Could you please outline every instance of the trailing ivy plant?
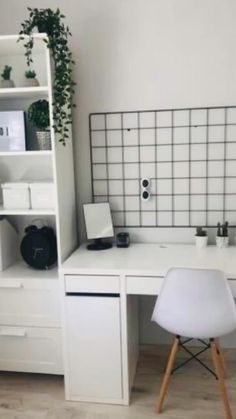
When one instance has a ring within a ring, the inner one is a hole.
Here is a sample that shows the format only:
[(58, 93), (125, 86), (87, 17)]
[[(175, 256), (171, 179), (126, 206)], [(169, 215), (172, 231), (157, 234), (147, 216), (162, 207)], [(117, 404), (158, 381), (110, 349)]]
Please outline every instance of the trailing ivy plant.
[[(26, 50), (25, 54), (27, 61), (29, 67), (33, 61), (32, 57), (32, 53), (34, 42), (33, 32), (36, 28), (40, 32), (48, 34), (44, 41), (51, 52), (54, 63), (53, 98), (53, 126), (54, 130), (59, 136), (59, 140), (64, 146), (69, 136), (69, 126), (72, 122), (72, 109), (75, 105), (72, 99), (74, 92), (75, 83), (72, 77), (72, 68), (75, 63), (68, 45), (68, 38), (71, 34), (69, 27), (64, 24), (63, 20), (65, 17), (58, 8), (55, 12), (49, 8), (45, 9), (32, 8), (28, 7), (29, 14), (29, 18), (24, 21), (21, 25), (22, 29), (19, 34), (19, 40), (25, 41), (24, 46)], [(28, 35), (27, 39), (23, 35)]]

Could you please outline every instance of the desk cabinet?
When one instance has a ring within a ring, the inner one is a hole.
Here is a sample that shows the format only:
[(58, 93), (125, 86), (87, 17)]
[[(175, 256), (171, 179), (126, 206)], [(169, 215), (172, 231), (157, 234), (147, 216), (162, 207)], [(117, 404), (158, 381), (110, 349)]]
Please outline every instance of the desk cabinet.
[(109, 294), (105, 296), (102, 294), (78, 294), (66, 295), (65, 300), (65, 326), (66, 368), (68, 380), (66, 378), (66, 398), (70, 400), (115, 402), (121, 400), (122, 396), (122, 372), (120, 335), (121, 331), (120, 320), (120, 297)]

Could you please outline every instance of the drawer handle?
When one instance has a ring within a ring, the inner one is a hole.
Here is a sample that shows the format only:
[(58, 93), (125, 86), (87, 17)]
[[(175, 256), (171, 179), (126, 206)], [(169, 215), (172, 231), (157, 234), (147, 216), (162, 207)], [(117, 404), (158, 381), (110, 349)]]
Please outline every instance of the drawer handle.
[(26, 330), (22, 329), (18, 330), (18, 329), (13, 330), (11, 329), (0, 329), (0, 336), (11, 337), (26, 337), (27, 335)]
[(0, 282), (0, 288), (3, 289), (18, 289), (23, 288), (23, 283), (19, 282), (10, 282), (6, 281), (4, 282)]

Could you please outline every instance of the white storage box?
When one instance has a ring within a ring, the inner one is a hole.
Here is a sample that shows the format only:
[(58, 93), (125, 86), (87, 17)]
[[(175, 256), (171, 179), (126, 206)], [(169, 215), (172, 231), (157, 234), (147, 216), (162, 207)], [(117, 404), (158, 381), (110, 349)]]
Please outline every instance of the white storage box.
[(0, 151), (21, 151), (26, 149), (25, 126), (24, 111), (0, 111)]
[(18, 235), (14, 227), (10, 224), (8, 220), (4, 218), (5, 219), (0, 219), (0, 271), (2, 271), (6, 269), (11, 265), (14, 263), (17, 258), (18, 240)]
[(32, 209), (53, 209), (55, 206), (55, 199), (54, 184), (51, 182), (34, 182), (29, 184), (30, 190), (31, 201), (31, 205)]
[(4, 208), (11, 209), (30, 209), (30, 205), (29, 184), (25, 182), (11, 182), (7, 183), (4, 183), (1, 185), (3, 194), (3, 204)]

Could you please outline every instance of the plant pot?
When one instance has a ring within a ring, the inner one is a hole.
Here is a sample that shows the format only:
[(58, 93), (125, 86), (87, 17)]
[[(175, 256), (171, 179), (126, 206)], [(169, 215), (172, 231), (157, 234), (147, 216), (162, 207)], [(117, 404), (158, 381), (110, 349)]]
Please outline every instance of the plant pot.
[(208, 238), (208, 236), (195, 236), (195, 241), (196, 247), (201, 248), (203, 248), (207, 246)]
[(229, 243), (229, 237), (226, 237), (216, 236), (216, 246), (219, 248), (224, 248), (228, 247)]
[(10, 88), (15, 87), (14, 82), (11, 80), (5, 80), (5, 79), (1, 81), (1, 88)]
[(44, 130), (39, 131), (36, 131), (36, 136), (38, 149), (41, 150), (51, 150), (51, 134), (49, 130)]
[(25, 78), (24, 86), (27, 87), (35, 87), (39, 86), (39, 82), (37, 78)]

